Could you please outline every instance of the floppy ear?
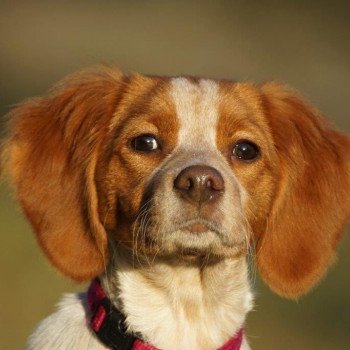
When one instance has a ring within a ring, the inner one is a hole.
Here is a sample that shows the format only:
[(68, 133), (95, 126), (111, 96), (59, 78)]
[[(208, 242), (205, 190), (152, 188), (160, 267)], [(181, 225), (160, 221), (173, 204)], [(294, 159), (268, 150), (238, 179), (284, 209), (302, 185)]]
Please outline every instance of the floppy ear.
[(279, 161), (279, 179), (277, 195), (268, 219), (266, 232), (258, 238), (257, 253), (257, 263), (262, 277), (272, 290), (285, 297), (295, 298), (307, 292), (322, 276), (335, 257), (335, 249), (350, 213), (350, 138), (346, 135), (331, 129), (325, 120), (297, 94), (276, 83), (269, 83), (262, 86), (264, 109), (270, 125)]
[(109, 122), (114, 112), (120, 86), (121, 74), (111, 68), (106, 68), (93, 72), (87, 72), (74, 75), (62, 82), (46, 97), (28, 100), (9, 113), (9, 137), (5, 144), (8, 161), (8, 171), (19, 201), (37, 236), (39, 243), (50, 260), (64, 274), (78, 281), (88, 280), (102, 272), (107, 262), (107, 237), (98, 215), (98, 201), (95, 185), (95, 169), (100, 146), (108, 129)]

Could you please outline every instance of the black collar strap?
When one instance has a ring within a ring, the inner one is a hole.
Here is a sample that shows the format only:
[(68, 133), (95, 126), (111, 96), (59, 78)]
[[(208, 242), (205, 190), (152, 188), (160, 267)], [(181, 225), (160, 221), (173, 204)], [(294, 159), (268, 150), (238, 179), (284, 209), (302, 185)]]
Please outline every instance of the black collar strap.
[(102, 288), (99, 280), (95, 279), (90, 286), (87, 295), (88, 306), (91, 313), (90, 325), (99, 340), (110, 349), (121, 350), (130, 350), (135, 342), (136, 338), (135, 336), (126, 332), (125, 321), (125, 317), (111, 302)]

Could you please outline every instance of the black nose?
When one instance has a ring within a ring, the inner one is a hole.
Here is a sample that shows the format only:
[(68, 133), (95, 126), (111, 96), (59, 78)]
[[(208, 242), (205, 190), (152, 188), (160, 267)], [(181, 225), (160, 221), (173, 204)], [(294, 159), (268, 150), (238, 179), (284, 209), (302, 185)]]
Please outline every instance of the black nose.
[(200, 204), (218, 199), (224, 193), (224, 181), (220, 173), (215, 169), (211, 167), (203, 165), (193, 165), (195, 166), (190, 166), (182, 170), (178, 175), (174, 181), (174, 187), (182, 196), (186, 200), (194, 204)]

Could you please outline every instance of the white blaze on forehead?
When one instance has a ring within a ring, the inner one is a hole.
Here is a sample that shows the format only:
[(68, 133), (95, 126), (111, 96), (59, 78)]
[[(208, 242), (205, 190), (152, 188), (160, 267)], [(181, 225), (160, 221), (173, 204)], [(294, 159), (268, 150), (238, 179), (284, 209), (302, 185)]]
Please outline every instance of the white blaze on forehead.
[(218, 115), (217, 105), (218, 97), (218, 85), (215, 81), (201, 79), (198, 84), (192, 82), (185, 78), (174, 78), (171, 82), (171, 93), (175, 106), (180, 126), (179, 135), (179, 147), (187, 149), (201, 149), (204, 147), (212, 150), (216, 148), (216, 134)]

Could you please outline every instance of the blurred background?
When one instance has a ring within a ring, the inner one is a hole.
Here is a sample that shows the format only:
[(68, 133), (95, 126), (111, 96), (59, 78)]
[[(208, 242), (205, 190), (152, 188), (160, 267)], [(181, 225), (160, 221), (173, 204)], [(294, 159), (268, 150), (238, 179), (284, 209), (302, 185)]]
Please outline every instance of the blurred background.
[[(186, 74), (240, 80), (262, 81), (273, 79), (285, 82), (300, 91), (310, 100), (340, 129), (350, 132), (350, 29), (348, 1), (245, 1), (241, 0), (193, 1), (151, 1), (147, 0), (111, 1), (8, 1), (0, 0), (0, 116), (5, 115), (14, 104), (28, 97), (42, 94), (56, 81), (68, 73), (95, 63), (114, 63), (126, 72), (134, 71), (160, 75), (175, 75)], [(256, 305), (247, 322), (247, 333), (254, 350), (296, 350), (325, 349), (348, 350), (350, 341), (350, 239), (347, 233), (339, 248), (339, 258), (319, 287), (298, 302), (284, 300), (273, 294), (258, 279), (255, 283)], [(85, 285), (76, 285), (60, 276), (47, 262), (38, 248), (30, 229), (13, 200), (6, 184), (1, 184), (0, 193), (0, 349), (22, 349), (37, 322), (52, 312), (63, 292), (85, 290)], [(0, 133), (5, 132), (2, 122)]]

